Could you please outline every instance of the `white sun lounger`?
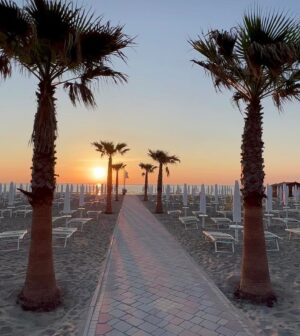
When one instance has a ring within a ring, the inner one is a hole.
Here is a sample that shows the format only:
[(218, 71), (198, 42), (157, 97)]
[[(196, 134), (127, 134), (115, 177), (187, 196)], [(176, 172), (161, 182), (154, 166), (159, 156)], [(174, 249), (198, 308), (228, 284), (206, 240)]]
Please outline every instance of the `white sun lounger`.
[(222, 245), (226, 244), (230, 246), (231, 246), (231, 250), (234, 254), (234, 244), (235, 240), (234, 237), (229, 234), (220, 232), (208, 231), (202, 231), (205, 237), (205, 239), (207, 239), (214, 243), (215, 251), (216, 252), (221, 252), (226, 253), (230, 252), (223, 249), (218, 249), (218, 245)]
[(77, 228), (63, 227), (52, 228), (52, 233), (55, 238), (59, 238), (64, 239), (64, 248), (66, 247), (68, 239), (77, 231)]
[(232, 224), (233, 224), (232, 220), (226, 217), (211, 217), (212, 221), (216, 224), (218, 229), (219, 229), (220, 224), (221, 225), (225, 225), (224, 224), (228, 226)]
[[(289, 239), (290, 241), (293, 235), (296, 236), (300, 236), (300, 228), (289, 228), (284, 230), (287, 231), (289, 234)], [(295, 239), (300, 239), (300, 237), (298, 238)]]
[(200, 222), (198, 218), (195, 216), (186, 216), (184, 217), (179, 217), (179, 221), (183, 224), (184, 224), (185, 228), (186, 231), (187, 229), (187, 227), (190, 226), (195, 225), (195, 229), (198, 229), (198, 223)]
[(100, 214), (103, 212), (101, 211), (93, 210), (89, 210), (88, 212), (87, 210), (87, 215), (90, 216), (95, 216), (97, 220), (99, 220)]
[(15, 217), (19, 216), (17, 215), (23, 215), (24, 217), (24, 218), (28, 215), (32, 213), (32, 210), (28, 209), (19, 209), (17, 210), (14, 211)]
[(169, 210), (168, 209), (167, 214), (170, 215), (176, 216), (181, 214), (183, 212), (180, 210)]
[(285, 218), (277, 217), (273, 217), (272, 221), (273, 220), (274, 222), (274, 220), (280, 223), (281, 224), (282, 224), (287, 228), (285, 229), (289, 229), (290, 224), (293, 227), (297, 226), (298, 228), (300, 225), (300, 221), (294, 218)]
[(84, 224), (85, 224), (91, 221), (92, 220), (94, 219), (92, 218), (72, 218), (68, 220), (67, 220), (66, 224), (67, 226), (77, 224), (81, 225), (81, 227), (80, 231), (84, 230), (83, 229)]
[(17, 242), (17, 250), (19, 250), (20, 240), (22, 240), (26, 234), (27, 232), (27, 230), (20, 230), (16, 231), (5, 231), (0, 233), (0, 239), (3, 239), (3, 241), (9, 241), (16, 240)]

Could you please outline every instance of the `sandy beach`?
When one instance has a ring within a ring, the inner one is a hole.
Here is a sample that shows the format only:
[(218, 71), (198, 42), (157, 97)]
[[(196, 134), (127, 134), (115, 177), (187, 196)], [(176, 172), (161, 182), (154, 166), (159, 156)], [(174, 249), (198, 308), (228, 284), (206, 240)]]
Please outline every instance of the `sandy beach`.
[[(113, 202), (113, 208), (114, 214), (110, 215), (101, 214), (99, 220), (94, 220), (84, 226), (83, 232), (77, 231), (73, 240), (68, 243), (65, 249), (61, 241), (54, 240), (54, 256), (57, 282), (63, 293), (63, 305), (53, 312), (40, 313), (24, 312), (16, 302), (16, 298), (24, 282), (26, 269), (30, 235), (28, 233), (21, 244), (19, 251), (2, 251), (0, 255), (0, 336), (70, 336), (74, 335), (81, 336), (85, 325), (87, 311), (101, 272), (101, 266), (105, 257), (117, 219), (122, 202), (122, 195), (119, 202)], [(1, 231), (12, 230), (30, 229), (31, 217), (24, 218), (20, 217), (14, 218), (5, 217), (1, 223)], [(99, 205), (96, 210), (103, 210), (105, 205)], [(57, 215), (58, 210), (53, 210), (53, 216)], [(5, 247), (4, 243), (1, 248)]]
[[(172, 217), (165, 212), (164, 214), (154, 214), (157, 218), (166, 228), (181, 244), (197, 263), (208, 275), (235, 306), (244, 312), (265, 335), (272, 336), (298, 336), (300, 332), (300, 283), (299, 240), (295, 239), (289, 241), (288, 236), (282, 227), (271, 226), (270, 231), (283, 238), (279, 243), (280, 247), (280, 251), (276, 252), (268, 252), (269, 267), (274, 291), (276, 292), (278, 300), (274, 307), (259, 306), (237, 300), (234, 298), (233, 293), (234, 282), (232, 278), (239, 274), (241, 255), (241, 243), (237, 244), (235, 253), (215, 253), (213, 245), (205, 240), (200, 228), (197, 230), (185, 230), (184, 227), (177, 218)], [(152, 213), (154, 210), (154, 202), (144, 202)], [(212, 228), (215, 232), (216, 227), (212, 225), (212, 221), (208, 218), (206, 228)], [(192, 215), (191, 210), (197, 210), (199, 209), (190, 207), (188, 215)], [(234, 235), (233, 231), (225, 230), (219, 230)]]

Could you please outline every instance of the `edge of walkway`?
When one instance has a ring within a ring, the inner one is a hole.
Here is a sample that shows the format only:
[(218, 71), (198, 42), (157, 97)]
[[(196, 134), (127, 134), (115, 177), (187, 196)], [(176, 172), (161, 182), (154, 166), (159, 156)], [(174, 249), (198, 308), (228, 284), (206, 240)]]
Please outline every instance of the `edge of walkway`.
[[(136, 196), (140, 202), (148, 212), (154, 216), (155, 218), (161, 225), (164, 229), (172, 238), (175, 243), (179, 244), (185, 256), (191, 263), (195, 265), (196, 271), (206, 280), (207, 284), (220, 300), (226, 306), (230, 309), (232, 313), (241, 323), (244, 328), (246, 333), (250, 336), (257, 336), (259, 331), (259, 336), (267, 336), (263, 330), (259, 330), (250, 319), (231, 302), (226, 296), (217, 286), (207, 273), (205, 271), (193, 258), (185, 249), (180, 243), (155, 216), (155, 213), (152, 213), (143, 203), (138, 196)], [(252, 333), (255, 332), (255, 334)]]
[[(106, 283), (108, 272), (109, 267), (111, 260), (111, 252), (116, 240), (116, 236), (118, 231), (119, 225), (119, 218), (121, 214), (123, 203), (122, 204), (116, 222), (115, 226), (107, 252), (98, 278), (97, 285), (90, 303), (85, 323), (84, 322), (84, 327), (82, 336), (94, 336), (96, 329), (96, 324), (102, 303), (104, 290), (102, 291)], [(97, 318), (94, 317), (97, 313)]]

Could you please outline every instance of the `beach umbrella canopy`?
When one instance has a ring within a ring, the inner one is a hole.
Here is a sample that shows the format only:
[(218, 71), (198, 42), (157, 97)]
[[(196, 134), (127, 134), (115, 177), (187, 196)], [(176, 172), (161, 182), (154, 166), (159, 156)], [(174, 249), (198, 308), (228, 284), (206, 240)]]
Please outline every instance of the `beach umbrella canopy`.
[(200, 201), (199, 210), (201, 213), (206, 214), (206, 197), (204, 184), (201, 185), (200, 197)]
[(241, 200), (240, 189), (238, 181), (236, 179), (234, 187), (233, 202), (233, 222), (237, 223), (241, 223)]
[(268, 185), (267, 186), (266, 190), (267, 192), (266, 206), (266, 210), (268, 213), (272, 211), (272, 186)]
[(2, 193), (2, 183), (0, 183), (0, 196)]
[(13, 182), (11, 182), (9, 187), (8, 202), (8, 206), (13, 206), (15, 197), (15, 186)]
[(183, 193), (183, 205), (186, 206), (188, 205), (188, 191), (187, 186), (188, 185), (184, 184)]
[(66, 214), (71, 212), (70, 192), (70, 188), (68, 184), (67, 183), (66, 190), (64, 196), (64, 200), (63, 213), (67, 213)]
[(84, 206), (85, 203), (84, 198), (84, 186), (83, 183), (80, 187), (79, 203), (80, 208), (81, 207)]

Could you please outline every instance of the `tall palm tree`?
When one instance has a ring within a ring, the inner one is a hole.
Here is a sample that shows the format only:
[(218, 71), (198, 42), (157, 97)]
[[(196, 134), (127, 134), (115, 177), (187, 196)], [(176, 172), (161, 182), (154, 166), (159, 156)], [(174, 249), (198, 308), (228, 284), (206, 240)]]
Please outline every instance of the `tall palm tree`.
[(119, 143), (115, 145), (114, 144), (113, 142), (101, 141), (99, 142), (93, 142), (92, 144), (101, 155), (101, 157), (106, 156), (108, 156), (109, 161), (108, 159), (107, 181), (107, 189), (106, 208), (105, 213), (108, 214), (112, 214), (112, 157), (117, 154), (124, 155), (124, 154), (131, 149), (127, 148), (127, 144), (125, 143)]
[(236, 295), (242, 298), (247, 298), (257, 302), (265, 302), (271, 305), (276, 298), (271, 286), (264, 235), (262, 201), (265, 196), (264, 187), (264, 173), (262, 127), (263, 113), (262, 100), (267, 97), (272, 97), (278, 107), (283, 98), (300, 98), (299, 91), (288, 90), (297, 63), (295, 43), (299, 42), (299, 25), (293, 20), (280, 13), (274, 13), (270, 15), (264, 15), (254, 12), (245, 14), (242, 24), (230, 31), (211, 30), (208, 34), (190, 42), (193, 48), (203, 56), (205, 60), (192, 60), (201, 67), (212, 77), (216, 89), (228, 89), (233, 91), (233, 100), (239, 105), (242, 101), (246, 106), (244, 114), (244, 131), (242, 136), (241, 157), (241, 176), (244, 212), (244, 241), (240, 283)]
[(37, 99), (37, 110), (34, 121), (32, 136), (33, 151), (32, 166), (31, 192), (22, 191), (28, 198), (33, 210), (31, 232), (31, 240), (25, 284), (19, 296), (19, 302), (24, 309), (46, 311), (53, 309), (61, 303), (61, 294), (56, 283), (52, 251), (52, 211), (53, 193), (56, 185), (55, 170), (56, 157), (55, 144), (57, 136), (56, 101), (55, 95), (56, 89), (60, 86), (68, 92), (71, 102), (75, 105), (80, 102), (87, 106), (96, 106), (92, 88), (93, 83), (102, 77), (111, 78), (115, 82), (126, 82), (126, 76), (109, 67), (113, 55), (124, 59), (122, 49), (131, 44), (131, 39), (123, 33), (123, 28), (119, 26), (113, 27), (108, 23), (102, 23), (100, 19), (86, 13), (69, 2), (62, 1), (34, 0), (28, 0), (23, 8), (19, 8), (12, 0), (0, 0), (0, 61), (2, 69), (6, 67), (9, 71), (12, 64), (16, 64), (21, 70), (34, 76), (38, 80)]
[(145, 176), (144, 193), (144, 201), (148, 201), (148, 177), (149, 173), (153, 173), (157, 166), (151, 165), (153, 164), (148, 164), (140, 162), (139, 166), (144, 172), (143, 171), (142, 176)]
[(156, 207), (155, 212), (158, 213), (163, 213), (162, 195), (163, 179), (163, 166), (165, 166), (165, 170), (168, 177), (169, 175), (169, 171), (168, 164), (175, 164), (181, 160), (178, 157), (174, 155), (170, 155), (166, 152), (161, 150), (157, 150), (155, 151), (149, 150), (148, 154), (154, 161), (158, 162), (159, 166), (157, 185), (157, 194)]
[(119, 173), (120, 169), (124, 169), (126, 166), (126, 164), (122, 163), (117, 163), (112, 165), (112, 169), (116, 171), (116, 179), (115, 186), (116, 190), (115, 201), (116, 201), (120, 200), (118, 198), (118, 194), (119, 178)]

